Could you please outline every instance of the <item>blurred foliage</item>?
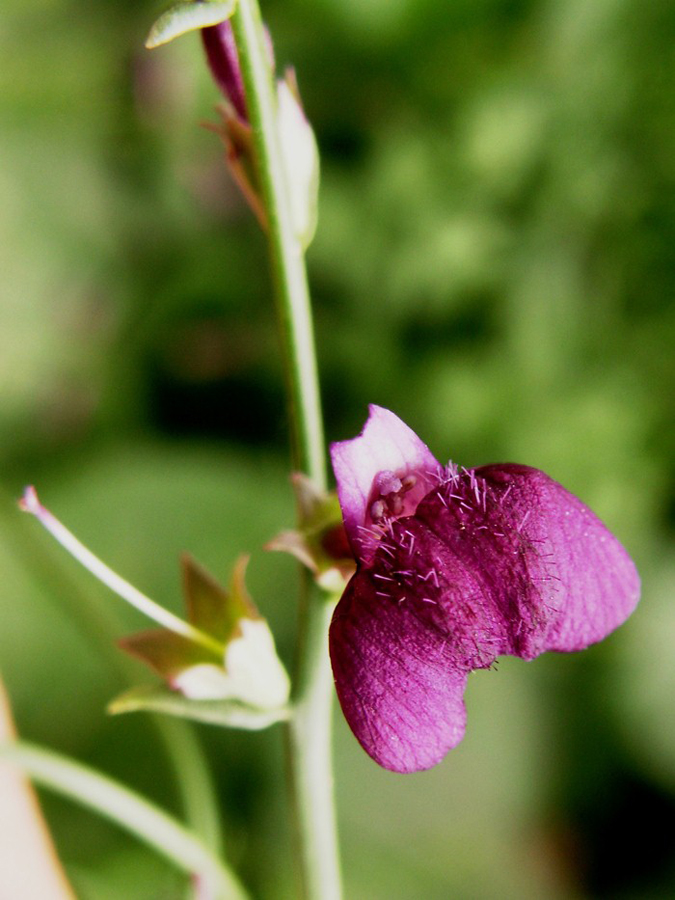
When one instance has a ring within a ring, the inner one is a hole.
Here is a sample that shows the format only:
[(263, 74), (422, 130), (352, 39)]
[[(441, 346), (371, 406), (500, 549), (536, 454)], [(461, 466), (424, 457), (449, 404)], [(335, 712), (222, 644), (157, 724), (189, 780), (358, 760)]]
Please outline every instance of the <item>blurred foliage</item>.
[[(468, 691), (469, 731), (465, 742), (433, 772), (402, 778), (375, 769), (338, 719), (337, 778), (348, 898), (355, 900), (438, 898), (655, 898), (675, 895), (675, 654), (674, 569), (675, 243), (675, 6), (668, 0), (267, 0), (263, 5), (281, 66), (292, 61), (322, 149), (321, 220), (309, 257), (329, 436), (355, 435), (372, 400), (395, 410), (442, 456), (467, 465), (510, 459), (541, 467), (589, 502), (632, 550), (644, 578), (644, 601), (635, 617), (606, 643), (576, 657), (546, 657), (531, 665), (505, 659), (495, 672), (474, 674)], [(250, 586), (289, 660), (295, 620), (293, 565), (258, 549), (292, 517), (279, 363), (262, 237), (225, 173), (218, 141), (200, 126), (218, 100), (192, 36), (148, 55), (141, 44), (162, 3), (146, 0), (5, 0), (0, 17), (0, 271), (1, 622), (0, 661), (23, 734), (87, 760), (178, 810), (176, 789), (151, 719), (140, 715), (108, 720), (103, 707), (124, 685), (113, 641), (140, 621), (85, 575), (12, 505), (27, 480), (90, 547), (148, 594), (179, 610), (178, 553), (187, 548), (224, 580), (237, 553), (251, 549)], [(279, 729), (253, 735), (198, 729), (218, 774), (229, 856), (263, 900), (295, 896)], [(151, 853), (88, 814), (46, 796), (46, 808), (64, 860), (81, 898), (169, 898), (182, 896), (182, 881)]]

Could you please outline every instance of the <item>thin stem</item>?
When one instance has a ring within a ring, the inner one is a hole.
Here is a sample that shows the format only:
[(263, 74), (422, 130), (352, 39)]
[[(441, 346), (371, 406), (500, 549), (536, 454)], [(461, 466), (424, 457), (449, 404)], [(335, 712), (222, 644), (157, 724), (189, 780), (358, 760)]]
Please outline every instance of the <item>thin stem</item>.
[[(277, 315), (283, 351), (294, 469), (307, 474), (321, 491), (326, 489), (325, 447), (312, 320), (303, 249), (294, 228), (287, 182), (282, 162), (276, 115), (276, 96), (257, 0), (239, 0), (232, 20), (244, 85), (248, 117), (252, 128), (257, 166), (267, 217), (267, 233), (275, 287)], [(327, 632), (331, 609), (303, 575), (299, 630), (297, 672), (294, 688), (294, 714), (288, 725), (289, 771), (298, 830), (304, 895), (310, 900), (337, 900), (341, 895), (331, 753), (332, 680), (327, 649)]]
[(292, 436), (293, 463), (295, 470), (308, 474), (320, 490), (326, 487), (325, 449), (311, 308), (302, 246), (295, 232), (277, 128), (276, 109), (277, 104), (263, 28), (256, 0), (240, 0), (231, 21), (235, 35), (246, 96), (248, 117), (253, 130), (255, 152), (268, 222), (267, 233), (274, 280), (278, 322), (280, 330)]
[(220, 900), (246, 900), (247, 894), (232, 873), (197, 837), (171, 816), (124, 786), (78, 762), (24, 742), (0, 743), (0, 757), (15, 764), (37, 782), (92, 809), (121, 826), (157, 850), (185, 872), (196, 876), (201, 880), (205, 895), (216, 897)]
[(204, 749), (193, 728), (183, 721), (169, 716), (156, 716), (155, 721), (168, 749), (170, 760), (176, 774), (186, 821), (190, 830), (196, 834), (214, 855), (223, 858), (224, 841), (218, 803), (214, 802), (216, 790), (211, 771)]
[(19, 505), (22, 510), (35, 516), (47, 531), (79, 562), (103, 583), (124, 600), (160, 625), (214, 652), (220, 656), (223, 652), (223, 646), (217, 641), (156, 603), (112, 570), (89, 550), (48, 510), (40, 503), (34, 487), (27, 488)]
[(327, 634), (334, 605), (307, 594), (305, 600), (301, 628), (294, 714), (288, 725), (287, 743), (289, 752), (289, 765), (303, 864), (303, 877), (306, 894), (312, 900), (338, 900), (342, 897), (332, 764), (332, 713), (333, 679), (327, 649)]

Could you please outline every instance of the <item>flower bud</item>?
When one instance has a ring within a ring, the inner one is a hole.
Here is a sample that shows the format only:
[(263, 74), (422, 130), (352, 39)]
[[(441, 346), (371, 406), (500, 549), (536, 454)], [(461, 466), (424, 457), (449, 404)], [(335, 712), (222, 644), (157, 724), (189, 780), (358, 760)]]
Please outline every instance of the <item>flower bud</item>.
[(244, 90), (237, 49), (230, 21), (224, 21), (201, 30), (202, 40), (210, 69), (216, 83), (226, 98), (231, 104), (242, 121), (248, 123)]

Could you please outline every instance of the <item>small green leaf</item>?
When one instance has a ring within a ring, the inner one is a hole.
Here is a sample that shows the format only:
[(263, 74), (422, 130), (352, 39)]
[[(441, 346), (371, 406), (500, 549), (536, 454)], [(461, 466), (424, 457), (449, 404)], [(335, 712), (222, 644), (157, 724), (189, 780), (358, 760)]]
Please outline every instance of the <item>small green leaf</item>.
[(234, 701), (201, 701), (191, 700), (178, 693), (165, 688), (153, 686), (139, 686), (125, 692), (108, 704), (108, 713), (115, 714), (139, 711), (158, 712), (211, 724), (248, 730), (262, 730), (277, 722), (287, 720), (291, 715), (288, 707), (271, 710), (263, 710)]
[(235, 9), (237, 0), (205, 0), (205, 2), (181, 2), (171, 7), (159, 17), (153, 25), (145, 43), (146, 48), (151, 49), (162, 45), (185, 33), (218, 24), (230, 18)]

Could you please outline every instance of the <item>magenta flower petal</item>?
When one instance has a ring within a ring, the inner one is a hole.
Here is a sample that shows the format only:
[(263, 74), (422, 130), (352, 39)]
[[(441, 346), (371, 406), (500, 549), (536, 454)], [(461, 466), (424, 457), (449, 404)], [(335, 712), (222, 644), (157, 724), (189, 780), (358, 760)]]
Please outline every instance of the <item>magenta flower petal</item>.
[(237, 48), (232, 28), (231, 22), (227, 20), (216, 25), (201, 29), (202, 41), (213, 77), (223, 94), (232, 104), (238, 115), (243, 122), (248, 122), (244, 88)]
[[(338, 695), (348, 723), (368, 753), (384, 767), (404, 773), (432, 766), (463, 737), (465, 718), (462, 694), (469, 671), (489, 667), (500, 653), (531, 659), (547, 650), (576, 651), (605, 637), (628, 617), (639, 600), (640, 583), (634, 564), (619, 542), (583, 503), (539, 470), (511, 464), (488, 466), (473, 470), (431, 467), (429, 450), (392, 414), (374, 407), (363, 435), (333, 447), (333, 459), (345, 521), (360, 565), (336, 608), (330, 632), (330, 650)], [(388, 433), (398, 439), (394, 449), (385, 447)]]
[[(337, 489), (347, 534), (357, 559), (369, 555), (373, 542), (373, 505), (378, 497), (405, 496), (405, 511), (412, 511), (426, 493), (430, 477), (435, 476), (440, 467), (434, 456), (416, 434), (393, 413), (377, 405), (369, 405), (369, 417), (363, 430), (357, 438), (331, 444), (331, 459), (337, 482)], [(416, 482), (406, 491), (402, 491), (402, 480), (408, 477)]]
[(633, 561), (618, 540), (589, 508), (562, 486), (539, 470), (519, 465), (491, 465), (474, 470), (476, 481), (484, 483), (488, 504), (501, 509), (505, 529), (509, 524), (516, 530), (512, 538), (513, 550), (518, 553), (523, 580), (529, 587), (528, 607), (532, 617), (532, 633), (526, 640), (522, 625), (519, 636), (511, 632), (509, 653), (529, 659), (546, 650), (565, 652), (577, 651), (603, 639), (623, 622), (634, 610), (640, 595), (640, 580)]
[[(476, 591), (468, 591), (468, 600), (448, 612), (455, 626), (470, 608), (477, 624), (474, 636), (481, 644), (487, 635), (502, 646), (499, 651), (530, 659), (547, 650), (570, 651), (582, 649), (606, 636), (626, 619), (638, 601), (640, 586), (634, 564), (620, 543), (583, 503), (542, 472), (522, 465), (499, 465), (451, 474), (424, 498), (417, 509), (413, 520), (433, 531), (483, 584), (478, 607)], [(392, 524), (392, 544), (402, 529), (411, 530), (407, 519)], [(447, 594), (442, 586), (431, 598), (448, 608)], [(398, 551), (396, 565), (400, 571), (405, 567)], [(406, 585), (414, 592), (415, 584), (409, 577)]]
[(336, 610), (330, 629), (331, 660), (340, 704), (351, 729), (368, 754), (384, 768), (403, 773), (426, 769), (438, 763), (463, 738), (466, 716), (463, 698), (468, 670), (459, 668), (451, 648), (442, 641), (442, 633), (431, 609), (418, 609), (410, 603), (384, 602), (378, 594), (378, 584), (367, 570), (351, 580)]

